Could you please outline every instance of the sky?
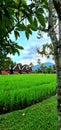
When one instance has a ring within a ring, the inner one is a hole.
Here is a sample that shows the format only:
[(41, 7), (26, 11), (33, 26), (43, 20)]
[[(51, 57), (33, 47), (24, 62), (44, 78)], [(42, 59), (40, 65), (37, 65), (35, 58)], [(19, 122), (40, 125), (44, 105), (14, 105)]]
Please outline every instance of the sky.
[(13, 33), (11, 34), (11, 38), (12, 40), (17, 42), (18, 44), (24, 47), (24, 50), (20, 50), (20, 55), (19, 57), (16, 53), (15, 56), (11, 55), (8, 56), (11, 57), (12, 60), (17, 63), (28, 64), (30, 64), (32, 61), (33, 65), (36, 65), (37, 64), (37, 60), (40, 59), (41, 63), (48, 62), (55, 62), (51, 59), (53, 58), (48, 59), (44, 56), (45, 57), (41, 57), (37, 52), (37, 48), (42, 48), (42, 45), (46, 43), (51, 43), (51, 41), (49, 37), (48, 37), (46, 33), (44, 33), (42, 38), (40, 39), (37, 38), (37, 32), (33, 31), (32, 36), (31, 34), (28, 41), (25, 35), (25, 32), (20, 32), (20, 36), (17, 41), (16, 41)]
[[(12, 60), (17, 63), (28, 64), (30, 64), (32, 61), (33, 65), (36, 65), (37, 64), (37, 60), (40, 59), (41, 63), (48, 62), (55, 62), (51, 59), (53, 58), (48, 59), (44, 56), (45, 57), (40, 57), (42, 56), (37, 53), (37, 48), (42, 48), (42, 45), (46, 43), (51, 43), (51, 41), (49, 37), (48, 37), (46, 33), (43, 33), (43, 38), (39, 39), (37, 37), (37, 32), (35, 31), (33, 31), (32, 36), (31, 34), (29, 40), (26, 39), (25, 32), (20, 32), (20, 36), (17, 41), (16, 41), (13, 33), (11, 34), (11, 38), (12, 40), (17, 42), (18, 44), (24, 47), (24, 50), (20, 50), (20, 55), (19, 57), (16, 53), (15, 56), (11, 55), (7, 55), (10, 57), (11, 57)], [(28, 5), (30, 2), (30, 0), (27, 0)]]

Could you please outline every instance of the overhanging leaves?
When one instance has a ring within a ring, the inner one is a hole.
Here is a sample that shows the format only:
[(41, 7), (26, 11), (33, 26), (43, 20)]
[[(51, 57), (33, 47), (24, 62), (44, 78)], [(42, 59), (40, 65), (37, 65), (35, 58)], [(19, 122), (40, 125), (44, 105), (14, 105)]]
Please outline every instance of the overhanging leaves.
[(38, 20), (41, 25), (45, 27), (45, 19), (43, 15), (42, 14), (38, 14), (37, 12), (36, 16), (37, 15)]
[[(34, 1), (27, 5), (26, 2), (26, 0), (9, 0), (9, 1), (7, 0), (3, 1), (5, 0), (1, 0), (0, 3), (0, 50), (6, 54), (8, 53), (12, 54), (11, 53), (15, 54), (15, 52), (18, 52), (17, 49), (21, 49), (21, 47), (19, 48), (16, 46), (14, 46), (13, 42), (10, 38), (10, 35), (8, 34), (12, 33), (10, 32), (14, 30), (14, 34), (16, 39), (17, 40), (20, 35), (19, 36), (20, 32), (21, 31), (25, 31), (25, 33), (28, 40), (31, 33), (32, 35), (32, 30), (35, 31), (37, 31), (39, 22), (42, 26), (46, 27), (45, 26), (45, 22), (44, 15), (43, 17), (44, 11), (43, 7), (46, 3), (46, 0), (38, 1), (34, 0)], [(24, 20), (25, 18), (27, 21), (27, 25)], [(16, 49), (14, 48), (17, 47)]]

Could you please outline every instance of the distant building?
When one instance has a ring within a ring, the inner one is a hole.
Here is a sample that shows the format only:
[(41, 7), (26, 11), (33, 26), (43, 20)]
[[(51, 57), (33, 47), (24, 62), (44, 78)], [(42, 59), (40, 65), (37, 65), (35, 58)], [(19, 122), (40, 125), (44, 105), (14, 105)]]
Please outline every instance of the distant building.
[(16, 66), (11, 66), (9, 67), (10, 73), (11, 74), (18, 74), (20, 70), (20, 68), (19, 64), (14, 65)]
[(0, 71), (0, 74), (19, 74), (32, 73), (32, 67), (31, 67), (27, 65), (23, 65), (17, 64), (14, 66), (10, 66), (10, 67)]
[(10, 68), (9, 66), (10, 74), (19, 74), (19, 73), (21, 74), (24, 73), (22, 74), (27, 73), (32, 73), (32, 68), (27, 65), (25, 65), (21, 66), (20, 64), (16, 64), (13, 68), (12, 65)]
[(1, 74), (7, 75), (5, 74), (10, 74), (10, 72), (8, 68), (3, 70), (2, 69)]
[(27, 65), (23, 65), (22, 68), (22, 73), (32, 73), (32, 68), (31, 67)]

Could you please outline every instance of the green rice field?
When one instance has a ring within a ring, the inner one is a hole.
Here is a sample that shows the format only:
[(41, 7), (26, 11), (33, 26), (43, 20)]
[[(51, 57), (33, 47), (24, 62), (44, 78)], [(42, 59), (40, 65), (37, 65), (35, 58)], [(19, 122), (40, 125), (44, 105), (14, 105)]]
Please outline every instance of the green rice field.
[(17, 75), (0, 75), (0, 114), (15, 110), (20, 109), (21, 109), (30, 105), (34, 104), (47, 98), (51, 96), (51, 95), (55, 95), (56, 91), (56, 75), (54, 74), (23, 74), (19, 75), (19, 74)]

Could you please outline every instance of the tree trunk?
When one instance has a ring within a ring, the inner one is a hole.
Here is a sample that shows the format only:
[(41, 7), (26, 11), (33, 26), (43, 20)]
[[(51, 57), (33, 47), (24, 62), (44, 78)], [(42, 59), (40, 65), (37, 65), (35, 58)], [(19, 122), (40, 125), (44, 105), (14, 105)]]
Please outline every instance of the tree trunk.
[(58, 116), (58, 123), (59, 127), (58, 130), (61, 130), (61, 20), (59, 20), (59, 41), (58, 52), (58, 56), (57, 63), (58, 61), (57, 66), (58, 64), (57, 69), (57, 102)]
[(57, 97), (57, 105), (58, 119), (58, 125), (57, 130), (61, 130), (61, 22), (59, 19), (59, 33), (58, 37), (59, 35), (58, 39), (54, 29), (54, 25), (53, 12), (54, 14), (53, 9), (53, 1), (51, 0), (49, 0), (49, 27), (50, 25), (49, 34), (54, 48), (54, 52), (55, 62), (56, 67), (57, 81), (56, 93)]
[(57, 68), (56, 66), (57, 72), (57, 89), (56, 93), (57, 97), (57, 103), (58, 117), (58, 130), (61, 130), (61, 53), (59, 53), (58, 58), (56, 64)]

